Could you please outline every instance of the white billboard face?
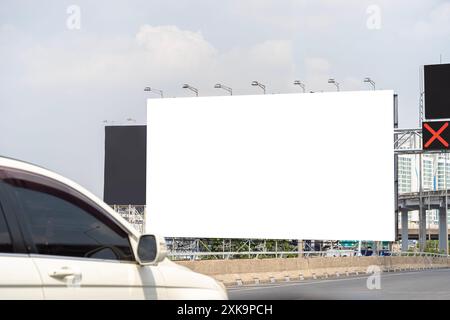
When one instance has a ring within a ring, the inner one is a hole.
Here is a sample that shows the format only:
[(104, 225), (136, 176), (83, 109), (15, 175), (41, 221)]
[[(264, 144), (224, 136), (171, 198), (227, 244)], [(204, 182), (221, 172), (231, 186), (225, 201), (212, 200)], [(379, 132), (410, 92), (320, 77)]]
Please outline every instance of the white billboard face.
[(393, 142), (393, 91), (361, 91), (355, 92), (291, 94), (161, 99), (148, 99), (147, 146), (147, 229), (168, 237), (255, 238), (286, 239), (363, 240), (394, 240), (394, 165)]

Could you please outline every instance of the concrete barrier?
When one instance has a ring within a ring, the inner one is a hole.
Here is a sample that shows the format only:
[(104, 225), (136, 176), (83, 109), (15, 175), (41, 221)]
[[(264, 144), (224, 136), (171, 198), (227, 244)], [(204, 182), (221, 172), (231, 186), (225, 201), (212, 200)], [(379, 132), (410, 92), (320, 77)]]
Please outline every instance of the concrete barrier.
[(366, 274), (367, 268), (372, 265), (376, 265), (380, 267), (382, 271), (387, 272), (391, 271), (424, 269), (435, 268), (446, 268), (450, 266), (449, 259), (442, 257), (435, 257), (415, 256), (408, 257), (392, 256), (380, 257), (328, 257), (269, 259), (243, 259), (221, 260), (177, 261), (177, 263), (186, 267), (196, 272), (211, 276), (227, 285), (236, 285), (239, 279), (244, 284), (254, 284), (256, 278), (260, 283), (281, 282), (285, 282), (287, 278), (291, 281), (316, 278), (318, 279)]

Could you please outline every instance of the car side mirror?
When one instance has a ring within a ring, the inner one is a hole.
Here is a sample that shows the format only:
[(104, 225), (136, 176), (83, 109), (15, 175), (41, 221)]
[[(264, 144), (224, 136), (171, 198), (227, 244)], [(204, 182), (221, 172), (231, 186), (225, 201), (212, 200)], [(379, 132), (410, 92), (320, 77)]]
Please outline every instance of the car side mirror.
[(139, 237), (137, 248), (137, 259), (140, 265), (156, 265), (164, 260), (167, 256), (167, 249), (166, 244), (164, 238), (160, 237), (150, 234), (144, 234)]

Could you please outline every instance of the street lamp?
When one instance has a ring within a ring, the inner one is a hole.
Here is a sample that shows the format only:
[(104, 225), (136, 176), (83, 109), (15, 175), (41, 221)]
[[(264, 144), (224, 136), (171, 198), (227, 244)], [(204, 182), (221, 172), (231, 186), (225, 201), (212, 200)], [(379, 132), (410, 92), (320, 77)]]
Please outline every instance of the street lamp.
[(305, 92), (305, 84), (304, 84), (299, 80), (295, 80), (293, 84), (296, 85), (300, 86), (302, 89), (304, 94)]
[(251, 85), (254, 86), (258, 86), (262, 89), (263, 89), (264, 94), (266, 94), (266, 86), (262, 84), (257, 81), (252, 81)]
[(233, 96), (232, 92), (232, 88), (229, 87), (221, 84), (220, 83), (216, 83), (218, 84), (215, 84), (214, 88), (219, 89), (223, 89), (229, 92), (231, 96), (232, 94)]
[(376, 90), (375, 82), (370, 78), (368, 77), (367, 76), (364, 80), (365, 83), (370, 83), (372, 86), (374, 91), (375, 90)]
[(338, 92), (339, 91), (340, 91), (339, 83), (333, 78), (330, 78), (328, 81), (328, 83), (333, 84), (336, 86)]
[(182, 88), (191, 90), (192, 91), (196, 94), (197, 98), (198, 96), (198, 89), (195, 88), (187, 84), (184, 84), (182, 87)]
[(144, 91), (149, 92), (153, 92), (158, 94), (162, 97), (161, 98), (165, 97), (163, 95), (163, 91), (161, 90), (149, 87), (145, 87), (144, 90)]

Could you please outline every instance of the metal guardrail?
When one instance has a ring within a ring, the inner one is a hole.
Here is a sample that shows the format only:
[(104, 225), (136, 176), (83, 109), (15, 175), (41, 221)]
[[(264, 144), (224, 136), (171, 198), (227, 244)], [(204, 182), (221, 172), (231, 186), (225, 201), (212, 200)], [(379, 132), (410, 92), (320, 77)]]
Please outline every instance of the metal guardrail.
[(210, 257), (218, 259), (232, 259), (238, 257), (256, 258), (269, 257), (281, 258), (292, 257), (325, 257), (354, 256), (354, 250), (340, 250), (338, 251), (270, 251), (254, 251), (224, 252), (170, 252), (168, 256), (174, 260), (198, 260), (202, 258), (206, 258)]
[[(272, 257), (273, 258), (304, 257), (304, 258), (325, 257), (333, 258), (334, 257), (363, 257), (362, 255), (358, 255), (358, 251), (348, 250), (335, 250), (331, 251), (283, 251), (279, 252), (269, 251), (265, 252), (261, 251), (243, 252), (170, 252), (168, 255), (171, 260), (197, 260), (210, 259), (225, 260), (237, 258), (251, 258), (255, 259)], [(378, 255), (381, 256), (415, 257), (440, 257), (449, 258), (449, 256), (444, 254), (421, 252), (390, 252), (387, 254)]]
[(414, 257), (418, 256), (433, 257), (438, 257), (449, 258), (450, 256), (445, 254), (432, 253), (426, 252), (393, 252), (389, 255), (394, 256)]

